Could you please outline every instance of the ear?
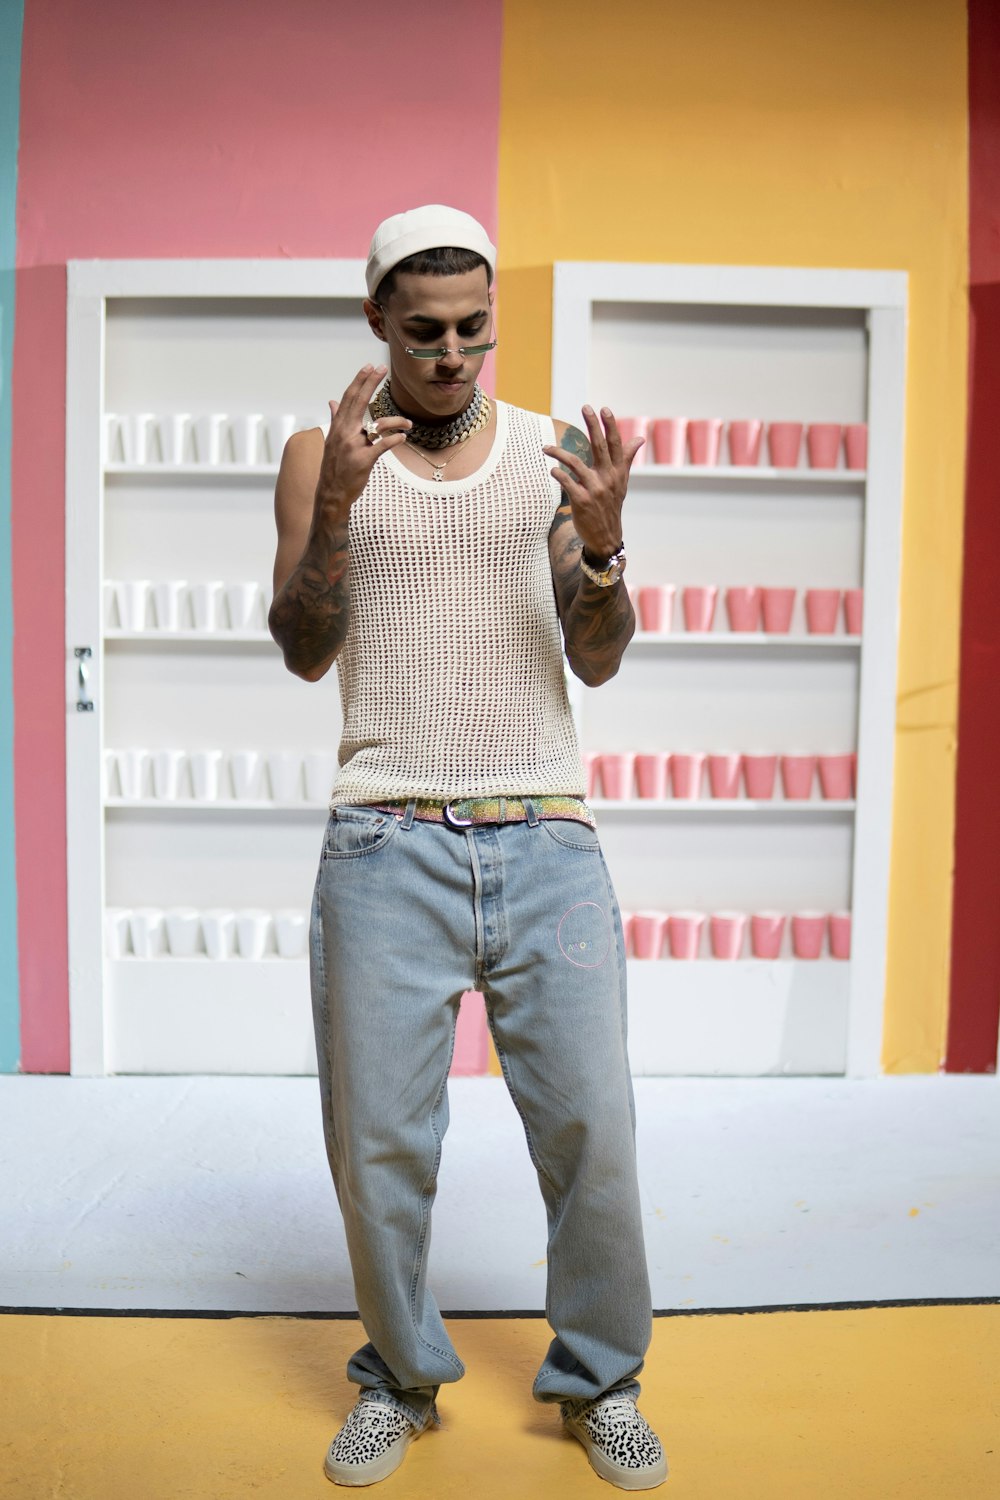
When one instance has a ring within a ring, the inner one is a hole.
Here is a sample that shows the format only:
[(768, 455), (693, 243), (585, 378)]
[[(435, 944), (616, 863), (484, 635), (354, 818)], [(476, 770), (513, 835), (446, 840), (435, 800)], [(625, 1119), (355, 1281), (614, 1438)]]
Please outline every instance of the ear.
[(384, 329), (381, 310), (371, 299), (365, 299), (363, 303), (363, 310), (372, 333), (383, 342), (388, 342)]

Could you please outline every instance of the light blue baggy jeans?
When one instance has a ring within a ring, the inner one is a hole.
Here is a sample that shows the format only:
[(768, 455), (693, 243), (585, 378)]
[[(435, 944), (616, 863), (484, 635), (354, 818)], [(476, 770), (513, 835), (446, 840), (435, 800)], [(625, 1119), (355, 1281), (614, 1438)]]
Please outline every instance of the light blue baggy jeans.
[(461, 993), (481, 989), (503, 1074), (522, 1121), (546, 1208), (548, 1223), (546, 1316), (555, 1335), (532, 1388), (539, 1401), (588, 1400), (612, 1389), (633, 1397), (651, 1334), (651, 1308), (635, 1163), (633, 1098), (626, 1049), (625, 964), (620, 916), (596, 833), (580, 822), (537, 819), (529, 802), (527, 822), (462, 828), (414, 820), (412, 802), (402, 817), (364, 807), (338, 807), (327, 825), (313, 903), (310, 947), (314, 1014), (326, 1145), (345, 1228), (360, 1316), (369, 1340), (349, 1361), (348, 1378), (404, 1411), (421, 1428), (434, 1419), (437, 1388), (465, 1373), (426, 1281), (431, 1209), (448, 1115), (447, 1083)]

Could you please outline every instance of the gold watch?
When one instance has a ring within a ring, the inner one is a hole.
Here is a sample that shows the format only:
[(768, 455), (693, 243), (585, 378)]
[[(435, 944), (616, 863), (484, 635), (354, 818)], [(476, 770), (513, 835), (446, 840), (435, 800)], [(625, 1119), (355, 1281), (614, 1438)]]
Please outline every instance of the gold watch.
[(580, 555), (580, 567), (584, 574), (599, 587), (608, 587), (614, 585), (621, 579), (626, 561), (626, 552), (623, 544), (608, 560), (602, 568), (596, 569), (590, 566), (586, 561), (582, 551)]

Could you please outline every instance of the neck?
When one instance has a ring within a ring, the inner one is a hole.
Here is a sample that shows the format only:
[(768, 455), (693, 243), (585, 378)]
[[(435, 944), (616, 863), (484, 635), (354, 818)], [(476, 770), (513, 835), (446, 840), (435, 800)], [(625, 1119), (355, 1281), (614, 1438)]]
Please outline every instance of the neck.
[(389, 395), (400, 414), (425, 427), (437, 428), (444, 427), (458, 419), (475, 402), (478, 385), (474, 385), (469, 401), (457, 411), (441, 416), (415, 411), (399, 399), (391, 384), (391, 375), (386, 384)]

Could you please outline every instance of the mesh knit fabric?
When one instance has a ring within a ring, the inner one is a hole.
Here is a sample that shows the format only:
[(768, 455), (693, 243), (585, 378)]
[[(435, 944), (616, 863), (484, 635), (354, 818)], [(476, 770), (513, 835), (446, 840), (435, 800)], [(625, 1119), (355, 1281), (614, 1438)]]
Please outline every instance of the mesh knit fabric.
[(349, 517), (351, 613), (346, 640), (337, 662), (345, 721), (331, 806), (389, 799), (474, 797), (496, 795), (583, 794), (583, 772), (564, 677), (561, 636), (546, 541), (561, 494), (540, 448), (555, 441), (551, 420), (496, 401), (497, 430), (487, 463), (469, 479), (437, 482), (414, 475), (387, 451)]

